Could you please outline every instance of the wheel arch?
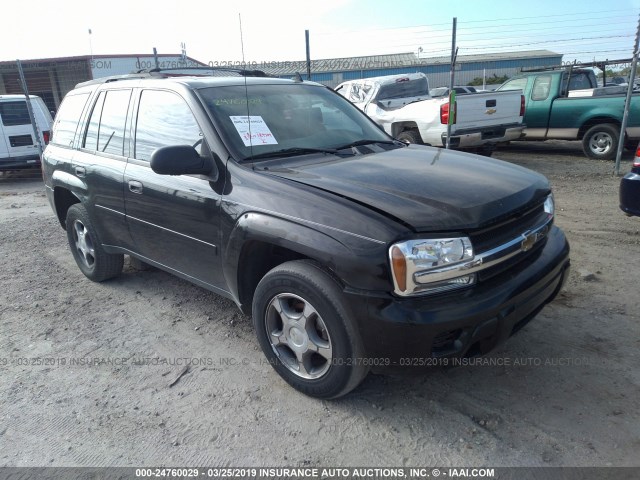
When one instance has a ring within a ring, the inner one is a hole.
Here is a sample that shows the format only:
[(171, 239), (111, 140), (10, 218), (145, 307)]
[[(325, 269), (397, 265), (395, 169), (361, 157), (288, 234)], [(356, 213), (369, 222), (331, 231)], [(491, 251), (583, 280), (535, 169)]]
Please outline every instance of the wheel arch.
[(578, 134), (578, 140), (582, 140), (585, 134), (588, 130), (594, 126), (604, 124), (612, 124), (619, 128), (621, 124), (619, 120), (613, 117), (603, 116), (596, 116), (598, 117), (593, 117), (585, 121), (579, 129)]
[(415, 130), (419, 132), (418, 126), (415, 121), (404, 121), (400, 122), (396, 122), (392, 123), (391, 128), (392, 135), (394, 138), (402, 132), (406, 130)]
[(60, 186), (54, 187), (53, 194), (55, 208), (57, 216), (62, 228), (66, 230), (66, 218), (69, 208), (73, 205), (81, 202), (80, 198), (74, 194), (71, 190)]
[(256, 287), (265, 274), (273, 268), (289, 261), (306, 259), (314, 261), (343, 287), (344, 283), (338, 272), (341, 259), (353, 257), (353, 252), (337, 240), (315, 229), (287, 220), (260, 213), (245, 213), (237, 222), (229, 237), (223, 263), (223, 268), (227, 283), (234, 298), (244, 313), (250, 314), (253, 297)]

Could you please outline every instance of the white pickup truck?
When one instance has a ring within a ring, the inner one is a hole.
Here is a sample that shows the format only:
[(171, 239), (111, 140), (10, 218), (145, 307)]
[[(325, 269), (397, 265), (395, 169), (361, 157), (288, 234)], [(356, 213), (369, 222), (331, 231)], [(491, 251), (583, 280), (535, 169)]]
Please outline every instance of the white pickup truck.
[[(411, 73), (346, 81), (337, 86), (335, 90), (353, 103), (394, 137), (405, 142), (424, 144), (441, 147), (445, 146), (447, 126), (450, 110), (448, 97), (440, 98), (432, 98), (429, 94), (428, 78), (423, 73)], [(523, 122), (525, 98), (520, 91), (505, 91), (460, 95), (456, 97), (455, 122), (452, 126), (450, 144), (453, 149), (472, 149), (489, 155), (496, 143), (520, 139), (525, 128)]]

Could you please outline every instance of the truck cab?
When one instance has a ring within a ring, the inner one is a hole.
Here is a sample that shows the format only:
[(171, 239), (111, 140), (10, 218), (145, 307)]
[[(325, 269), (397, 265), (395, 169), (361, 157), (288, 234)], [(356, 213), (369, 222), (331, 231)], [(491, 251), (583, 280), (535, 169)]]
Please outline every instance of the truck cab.
[[(526, 105), (524, 120), (526, 127), (524, 140), (545, 140), (550, 139), (573, 140), (581, 140), (586, 156), (598, 159), (611, 159), (615, 157), (620, 136), (620, 131), (624, 109), (626, 87), (617, 86), (609, 87), (599, 87), (596, 76), (592, 69), (584, 68), (559, 67), (522, 72), (507, 81), (497, 89), (498, 91), (521, 90), (524, 94)], [(625, 132), (624, 142), (635, 145), (640, 137), (640, 105), (635, 95), (632, 100), (628, 126)]]

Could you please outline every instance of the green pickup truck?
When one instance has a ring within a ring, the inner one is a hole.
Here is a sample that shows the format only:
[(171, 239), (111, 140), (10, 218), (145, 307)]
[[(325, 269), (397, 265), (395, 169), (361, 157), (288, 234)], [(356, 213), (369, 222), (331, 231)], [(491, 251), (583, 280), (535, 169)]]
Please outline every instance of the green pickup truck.
[[(626, 87), (598, 87), (596, 76), (591, 69), (568, 68), (533, 71), (523, 71), (500, 86), (497, 90), (522, 90), (525, 96), (526, 108), (524, 119), (526, 127), (524, 140), (546, 140), (551, 139), (582, 140), (583, 150), (588, 157), (599, 159), (615, 159), (619, 139), (626, 95)], [(633, 94), (624, 143), (635, 148), (640, 138), (640, 97)]]

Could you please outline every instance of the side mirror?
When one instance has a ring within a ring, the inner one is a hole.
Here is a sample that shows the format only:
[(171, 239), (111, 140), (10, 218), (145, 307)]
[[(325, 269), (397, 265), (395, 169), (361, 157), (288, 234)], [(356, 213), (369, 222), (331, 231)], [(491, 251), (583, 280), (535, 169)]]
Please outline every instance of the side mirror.
[(211, 158), (200, 156), (194, 147), (187, 145), (177, 145), (175, 146), (168, 146), (159, 148), (152, 153), (150, 161), (151, 168), (155, 173), (163, 175), (173, 175), (200, 174), (207, 175), (211, 173), (214, 166)]

